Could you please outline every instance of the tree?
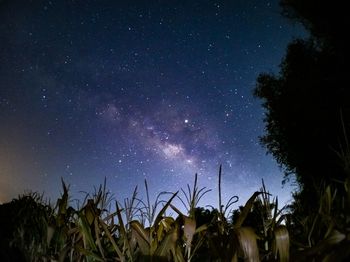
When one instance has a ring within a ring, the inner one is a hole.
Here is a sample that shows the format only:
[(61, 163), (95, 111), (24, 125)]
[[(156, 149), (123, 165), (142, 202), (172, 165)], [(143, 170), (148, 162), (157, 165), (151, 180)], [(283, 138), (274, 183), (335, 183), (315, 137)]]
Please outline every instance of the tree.
[(295, 174), (297, 181), (301, 187), (301, 198), (312, 203), (317, 200), (321, 185), (325, 183), (332, 183), (336, 185), (345, 180), (347, 175), (338, 153), (343, 152), (348, 152), (347, 144), (349, 140), (350, 110), (350, 91), (347, 82), (348, 68), (347, 64), (349, 60), (348, 43), (344, 35), (349, 24), (349, 18), (345, 12), (345, 3), (341, 1), (323, 1), (281, 0), (284, 15), (301, 22), (310, 33), (310, 37), (306, 39), (298, 39), (289, 44), (278, 75), (262, 74), (257, 78), (257, 84), (254, 94), (263, 100), (263, 106), (266, 110), (265, 120), (266, 128), (266, 134), (261, 138), (261, 142), (276, 159), (279, 164), (285, 168), (286, 175)]
[(24, 261), (31, 258), (36, 258), (40, 255), (44, 255), (47, 250), (46, 242), (48, 223), (52, 210), (50, 206), (44, 203), (42, 196), (36, 193), (29, 193), (31, 194), (21, 196), (17, 199), (12, 200), (11, 202), (0, 205), (0, 221), (1, 225), (0, 230), (0, 261)]

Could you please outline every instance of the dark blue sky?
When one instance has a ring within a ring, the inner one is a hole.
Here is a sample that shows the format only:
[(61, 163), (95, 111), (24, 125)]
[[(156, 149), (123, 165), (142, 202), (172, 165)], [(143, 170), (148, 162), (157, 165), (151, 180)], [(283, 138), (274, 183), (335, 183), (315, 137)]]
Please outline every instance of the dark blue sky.
[(92, 191), (106, 176), (109, 189), (120, 199), (129, 196), (137, 184), (143, 193), (143, 180), (147, 179), (153, 195), (163, 190), (175, 191), (193, 182), (195, 172), (199, 174), (199, 185), (213, 189), (201, 204), (216, 204), (217, 175), (219, 164), (223, 164), (223, 189), (226, 197), (237, 194), (243, 201), (260, 187), (263, 178), (271, 192), (286, 201), (289, 197), (291, 187), (281, 188), (282, 172), (274, 161), (259, 144), (258, 137), (264, 133), (263, 112), (259, 100), (253, 98), (252, 93), (257, 75), (262, 72), (277, 72), (288, 42), (302, 34), (301, 27), (293, 24), (281, 16), (278, 1), (251, 0), (211, 1), (0, 1), (0, 200), (7, 200), (26, 190), (44, 191), (47, 197), (57, 197), (60, 190), (60, 177), (70, 184), (75, 197), (79, 197), (78, 191)]

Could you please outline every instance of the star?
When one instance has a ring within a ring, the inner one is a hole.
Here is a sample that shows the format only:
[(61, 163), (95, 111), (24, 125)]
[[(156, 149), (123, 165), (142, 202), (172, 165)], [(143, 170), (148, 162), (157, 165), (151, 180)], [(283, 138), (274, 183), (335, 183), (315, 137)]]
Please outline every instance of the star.
[[(193, 182), (194, 174), (200, 173), (200, 183), (209, 188), (215, 187), (219, 164), (223, 164), (225, 187), (229, 193), (238, 194), (242, 200), (260, 187), (261, 177), (267, 182), (282, 180), (281, 172), (270, 156), (266, 156), (263, 148), (255, 146), (258, 136), (262, 135), (264, 128), (262, 107), (251, 95), (258, 72), (276, 72), (288, 42), (301, 31), (280, 17), (278, 3), (254, 0), (238, 4), (234, 1), (188, 1), (170, 6), (162, 3), (152, 5), (145, 1), (110, 1), (105, 5), (97, 1), (85, 1), (79, 5), (69, 4), (69, 12), (61, 13), (67, 6), (59, 1), (47, 4), (40, 0), (18, 5), (17, 0), (3, 6), (0, 35), (1, 41), (0, 57), (3, 64), (0, 68), (1, 95), (0, 100), (0, 181), (7, 181), (0, 185), (1, 198), (10, 198), (31, 188), (47, 192), (52, 199), (60, 195), (59, 183), (61, 177), (79, 191), (89, 192), (103, 181), (104, 175), (119, 199), (128, 196), (134, 187), (147, 179), (156, 191), (176, 192), (180, 187)], [(216, 197), (211, 194), (205, 202), (215, 206)], [(286, 200), (288, 190), (280, 191)], [(32, 10), (41, 10), (40, 15)]]

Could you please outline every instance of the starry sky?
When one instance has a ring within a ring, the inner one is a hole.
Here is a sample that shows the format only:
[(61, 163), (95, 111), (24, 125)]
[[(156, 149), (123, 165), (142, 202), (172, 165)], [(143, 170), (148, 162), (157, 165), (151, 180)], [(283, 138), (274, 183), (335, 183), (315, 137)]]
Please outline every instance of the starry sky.
[(4, 0), (0, 5), (0, 201), (7, 201), (26, 191), (44, 192), (47, 197), (56, 198), (61, 190), (61, 177), (67, 182), (74, 197), (83, 197), (82, 191), (90, 192), (106, 178), (108, 187), (118, 200), (129, 197), (137, 184), (142, 197), (144, 178), (148, 181), (151, 197), (162, 191), (177, 191), (188, 183), (193, 184), (194, 174), (198, 173), (199, 186), (213, 189), (199, 204), (217, 206), (217, 185), (219, 164), (223, 165), (222, 187), (225, 201), (232, 195), (238, 195), (241, 203), (259, 188), (263, 178), (271, 192), (285, 202), (290, 198), (291, 185), (282, 187), (283, 172), (260, 144), (258, 137), (264, 133), (263, 112), (260, 101), (252, 96), (257, 75), (262, 72), (277, 72), (288, 42), (303, 34), (302, 28), (281, 16), (278, 1), (251, 0), (212, 1), (206, 0), (198, 1), (96, 1), (40, 1)]

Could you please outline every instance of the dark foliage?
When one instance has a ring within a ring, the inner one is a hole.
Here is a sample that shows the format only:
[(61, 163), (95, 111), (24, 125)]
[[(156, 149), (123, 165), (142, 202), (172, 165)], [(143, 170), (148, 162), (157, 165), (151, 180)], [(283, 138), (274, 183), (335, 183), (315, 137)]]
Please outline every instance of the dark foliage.
[(350, 89), (347, 83), (348, 65), (348, 49), (343, 30), (349, 26), (349, 18), (345, 12), (346, 8), (342, 1), (331, 2), (319, 1), (282, 0), (281, 3), (284, 9), (284, 14), (302, 22), (311, 33), (310, 38), (305, 40), (296, 40), (289, 45), (286, 55), (282, 63), (279, 75), (262, 74), (258, 77), (255, 95), (263, 100), (263, 105), (266, 110), (266, 135), (260, 139), (268, 150), (285, 169), (287, 175), (295, 172), (297, 180), (302, 187), (301, 198), (305, 200), (305, 205), (317, 202), (321, 185), (332, 183), (336, 185), (345, 180), (347, 174), (337, 153), (344, 152), (349, 138), (350, 122)]
[[(227, 221), (225, 217), (220, 216), (218, 209), (212, 208), (211, 210), (200, 207), (195, 208), (195, 216), (198, 227), (206, 224), (208, 227), (204, 234), (204, 240), (200, 247), (193, 258), (193, 261), (218, 261), (222, 259), (227, 262), (231, 256), (232, 258), (233, 246), (232, 248), (233, 243), (232, 234), (231, 224)], [(202, 236), (198, 235), (195, 235), (196, 242)]]
[(32, 246), (38, 245), (42, 242), (42, 238), (46, 236), (46, 229), (47, 222), (51, 213), (51, 210), (49, 206), (42, 203), (39, 195), (35, 193), (20, 197), (0, 206), (0, 225), (1, 223), (0, 232), (0, 261), (25, 261), (25, 258)]
[(13, 203), (7, 203), (0, 206), (0, 224), (2, 225), (0, 228), (0, 261), (24, 261), (24, 256), (21, 252), (18, 247), (14, 247), (10, 246), (10, 243), (13, 238), (13, 234), (15, 229), (12, 219), (12, 215), (14, 215), (15, 211), (13, 207)]
[(341, 54), (344, 52), (348, 53), (349, 39), (345, 35), (349, 27), (350, 22), (350, 18), (348, 14), (348, 5), (346, 1), (340, 0), (331, 1), (323, 0), (280, 0), (280, 4), (283, 9), (283, 14), (287, 17), (301, 22), (311, 34), (323, 47), (327, 47), (334, 51), (333, 54), (339, 56), (337, 58), (345, 61)]

